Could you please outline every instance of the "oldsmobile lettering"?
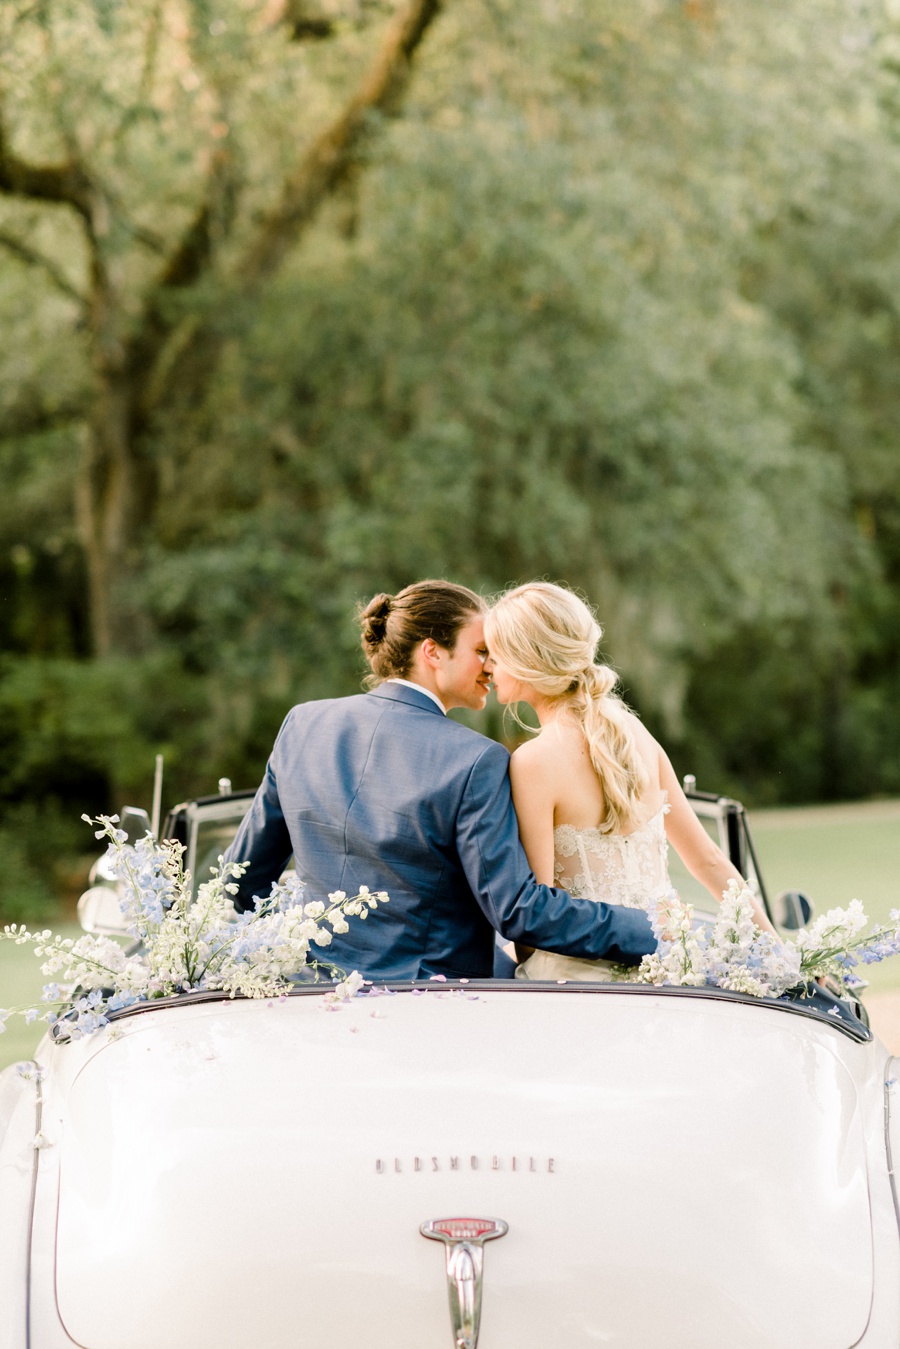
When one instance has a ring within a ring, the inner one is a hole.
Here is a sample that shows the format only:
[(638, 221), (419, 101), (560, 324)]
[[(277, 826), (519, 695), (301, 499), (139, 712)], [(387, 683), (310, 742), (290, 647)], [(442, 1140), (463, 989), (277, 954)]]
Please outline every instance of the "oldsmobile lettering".
[(379, 1175), (391, 1172), (398, 1174), (414, 1172), (463, 1171), (475, 1171), (479, 1170), (555, 1174), (557, 1160), (553, 1157), (542, 1157), (522, 1154), (508, 1155), (459, 1155), (398, 1157), (375, 1159), (375, 1170)]

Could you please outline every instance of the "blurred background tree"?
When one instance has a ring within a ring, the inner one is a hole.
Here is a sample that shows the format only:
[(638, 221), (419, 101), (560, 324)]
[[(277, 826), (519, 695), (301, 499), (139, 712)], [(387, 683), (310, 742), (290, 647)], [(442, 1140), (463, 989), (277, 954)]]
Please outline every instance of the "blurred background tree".
[(166, 752), (171, 796), (207, 789), (221, 773), (252, 786), (287, 705), (359, 687), (354, 603), (423, 575), (447, 575), (487, 591), (539, 575), (570, 581), (596, 602), (630, 697), (685, 771), (754, 802), (841, 799), (900, 790), (898, 626), (900, 592), (898, 247), (900, 14), (879, 4), (802, 0), (729, 6), (709, 0), (550, 0), (528, 7), (509, 0), (297, 0), (16, 0), (4, 6), (0, 162), (0, 463), (5, 489), (0, 500), (0, 794), (7, 848), (6, 911), (34, 902), (46, 856), (66, 856), (79, 812), (147, 797), (153, 752)]

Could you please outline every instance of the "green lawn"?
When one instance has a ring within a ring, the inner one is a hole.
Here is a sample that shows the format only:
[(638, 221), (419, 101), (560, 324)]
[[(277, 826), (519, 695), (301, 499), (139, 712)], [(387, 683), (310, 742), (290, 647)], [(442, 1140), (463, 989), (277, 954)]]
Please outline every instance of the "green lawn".
[[(890, 909), (900, 907), (900, 801), (801, 808), (762, 812), (750, 816), (751, 828), (767, 888), (771, 896), (785, 889), (801, 889), (814, 904), (814, 916), (858, 897), (872, 921), (887, 920)], [(900, 957), (867, 968), (865, 974), (874, 989), (900, 988)]]
[[(784, 889), (801, 889), (813, 901), (816, 914), (858, 897), (873, 921), (886, 919), (890, 908), (900, 907), (900, 801), (765, 811), (751, 816), (751, 826), (766, 884), (772, 896)], [(0, 941), (0, 1006), (7, 1007), (38, 1001), (44, 979), (31, 949)], [(0, 1067), (30, 1056), (41, 1034), (18, 1018), (11, 1018), (0, 1041)], [(900, 988), (900, 956), (866, 971), (874, 989)], [(59, 930), (74, 936), (80, 929), (67, 923)]]
[[(0, 1008), (35, 1005), (39, 1002), (43, 985), (49, 980), (40, 973), (40, 961), (35, 957), (32, 945), (19, 946), (4, 940), (0, 945)], [(31, 1056), (45, 1029), (36, 1024), (27, 1026), (21, 1016), (13, 1016), (6, 1023), (6, 1031), (0, 1038), (0, 1068)], [(65, 922), (53, 928), (64, 935), (75, 937), (82, 934), (79, 926)]]

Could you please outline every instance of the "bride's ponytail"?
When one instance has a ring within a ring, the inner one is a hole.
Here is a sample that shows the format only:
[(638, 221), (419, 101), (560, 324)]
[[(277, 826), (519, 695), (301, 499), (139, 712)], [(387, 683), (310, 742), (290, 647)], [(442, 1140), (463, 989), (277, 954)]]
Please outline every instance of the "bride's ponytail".
[(587, 605), (569, 590), (547, 583), (532, 583), (507, 592), (489, 612), (485, 627), (487, 645), (513, 677), (532, 686), (544, 699), (563, 702), (583, 727), (591, 762), (600, 780), (606, 801), (606, 815), (601, 828), (604, 832), (625, 832), (639, 822), (639, 803), (648, 782), (647, 772), (636, 746), (626, 706), (615, 690), (618, 680), (611, 667), (595, 663), (595, 653), (603, 632)]
[(624, 832), (637, 824), (638, 804), (648, 782), (647, 771), (637, 749), (624, 702), (614, 691), (618, 681), (615, 672), (609, 666), (592, 664), (583, 671), (576, 691), (571, 697), (573, 710), (582, 723), (592, 764), (601, 781), (606, 801), (607, 813), (602, 828), (606, 832)]

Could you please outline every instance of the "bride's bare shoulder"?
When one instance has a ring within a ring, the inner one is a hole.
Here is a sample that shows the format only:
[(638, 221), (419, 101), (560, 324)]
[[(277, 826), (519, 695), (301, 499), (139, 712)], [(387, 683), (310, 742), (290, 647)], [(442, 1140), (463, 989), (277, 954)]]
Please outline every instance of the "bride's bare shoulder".
[(539, 765), (543, 760), (543, 754), (540, 745), (540, 736), (521, 742), (511, 753), (511, 769), (522, 771), (530, 769), (534, 765)]
[(626, 713), (627, 723), (638, 744), (642, 749), (651, 750), (658, 749), (658, 743), (637, 715), (629, 710)]
[(566, 771), (571, 769), (574, 760), (586, 758), (586, 744), (583, 733), (579, 727), (560, 724), (550, 724), (534, 737), (520, 745), (513, 753), (513, 762), (518, 761), (519, 770), (541, 772)]
[(637, 751), (648, 770), (652, 782), (655, 786), (659, 786), (660, 769), (662, 761), (665, 757), (665, 753), (661, 746), (652, 734), (634, 714), (629, 712), (629, 723), (634, 737), (634, 741)]

